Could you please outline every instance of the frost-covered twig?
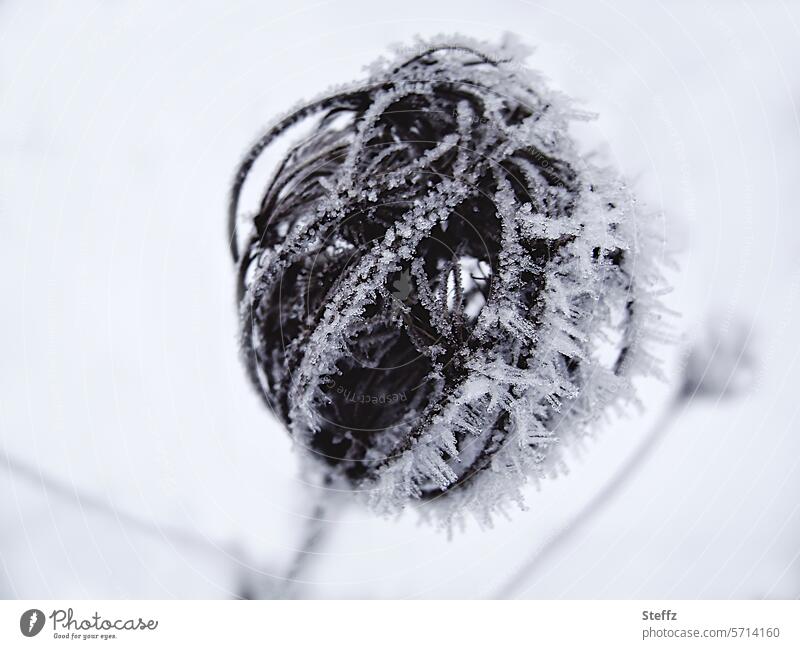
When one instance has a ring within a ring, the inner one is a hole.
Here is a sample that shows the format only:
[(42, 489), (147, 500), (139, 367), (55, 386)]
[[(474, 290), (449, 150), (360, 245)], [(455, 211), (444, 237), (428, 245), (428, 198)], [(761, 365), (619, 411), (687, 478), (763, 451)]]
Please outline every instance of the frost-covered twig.
[(618, 494), (652, 453), (679, 415), (676, 410), (685, 406), (687, 402), (679, 393), (671, 399), (652, 429), (634, 452), (609, 482), (588, 501), (573, 518), (531, 555), (512, 577), (497, 590), (493, 597), (497, 599), (506, 599), (521, 591), (525, 585), (529, 583), (533, 574), (547, 561), (554, 551), (561, 548), (564, 543), (587, 525), (591, 519), (598, 515), (609, 502)]
[(591, 519), (597, 517), (641, 468), (674, 423), (678, 421), (684, 410), (698, 399), (713, 399), (720, 400), (749, 389), (752, 384), (755, 364), (751, 351), (750, 338), (752, 328), (737, 320), (730, 326), (713, 321), (705, 329), (702, 336), (696, 340), (687, 356), (678, 387), (649, 433), (608, 483), (589, 500), (570, 521), (540, 547), (536, 549), (511, 578), (498, 589), (494, 596), (500, 599), (512, 597), (530, 583), (532, 577), (553, 553), (588, 524)]

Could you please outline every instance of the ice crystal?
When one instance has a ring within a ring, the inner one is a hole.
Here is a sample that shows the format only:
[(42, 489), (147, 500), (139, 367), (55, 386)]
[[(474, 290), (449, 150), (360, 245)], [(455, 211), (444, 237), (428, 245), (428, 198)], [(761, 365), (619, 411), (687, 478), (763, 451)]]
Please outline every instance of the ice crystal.
[[(484, 522), (510, 500), (521, 502), (520, 488), (526, 481), (558, 472), (564, 443), (584, 434), (604, 410), (633, 398), (631, 377), (657, 368), (647, 343), (659, 335), (658, 272), (647, 246), (649, 227), (623, 181), (580, 156), (568, 134), (569, 120), (583, 117), (522, 63), (526, 51), (509, 38), (497, 48), (457, 36), (431, 40), (373, 65), (369, 78), (318, 98), (277, 121), (249, 152), (236, 175), (231, 202), (231, 235), (239, 270), (243, 355), (252, 381), (310, 461), (330, 483), (360, 492), (379, 512), (396, 512), (415, 500), (432, 505), (420, 508), (450, 522), (470, 509)], [(267, 184), (257, 213), (246, 217), (238, 214), (239, 193), (256, 159), (280, 134), (305, 121), (311, 133), (293, 144)], [(254, 234), (239, 247), (235, 235), (246, 223)]]

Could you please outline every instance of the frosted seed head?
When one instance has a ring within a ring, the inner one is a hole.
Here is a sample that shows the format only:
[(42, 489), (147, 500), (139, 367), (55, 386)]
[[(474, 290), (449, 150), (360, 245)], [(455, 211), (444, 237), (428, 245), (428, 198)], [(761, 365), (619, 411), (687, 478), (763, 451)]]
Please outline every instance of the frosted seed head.
[(563, 471), (562, 445), (581, 438), (605, 411), (632, 399), (631, 377), (658, 371), (649, 343), (659, 338), (658, 301), (660, 274), (649, 246), (648, 224), (623, 182), (579, 155), (567, 131), (570, 120), (583, 117), (522, 63), (529, 50), (510, 38), (495, 46), (456, 36), (421, 41), (371, 65), (368, 80), (343, 87), (302, 107), (276, 127), (273, 137), (297, 122), (316, 120), (310, 135), (287, 155), (265, 187), (261, 210), (252, 218), (250, 242), (241, 273), (242, 350), (248, 372), (269, 406), (290, 431), (300, 451), (335, 485), (352, 488), (379, 513), (394, 513), (413, 503), (445, 526), (471, 510), (484, 525), (509, 502), (521, 503), (521, 485)]

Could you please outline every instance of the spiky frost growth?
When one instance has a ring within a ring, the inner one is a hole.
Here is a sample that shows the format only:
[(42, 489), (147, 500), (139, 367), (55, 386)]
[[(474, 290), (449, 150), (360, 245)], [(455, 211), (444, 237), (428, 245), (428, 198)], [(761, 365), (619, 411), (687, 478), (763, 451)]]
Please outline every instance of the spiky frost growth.
[[(497, 48), (456, 36), (423, 42), (373, 66), (369, 78), (312, 101), (277, 121), (249, 152), (235, 178), (230, 213), (234, 257), (238, 260), (243, 354), (252, 381), (306, 455), (330, 483), (362, 492), (379, 512), (396, 512), (413, 500), (437, 501), (435, 507), (422, 507), (448, 522), (470, 509), (485, 521), (508, 500), (521, 500), (520, 487), (527, 480), (558, 472), (562, 444), (587, 432), (590, 424), (611, 406), (632, 399), (631, 376), (654, 371), (657, 364), (644, 345), (659, 333), (655, 287), (660, 280), (650, 252), (643, 253), (647, 231), (623, 182), (579, 156), (567, 132), (568, 120), (582, 116), (521, 63), (527, 52), (510, 39)], [(278, 136), (299, 123), (308, 123), (310, 133), (292, 146), (267, 184), (258, 212), (247, 219), (237, 214), (240, 191), (255, 161)], [(253, 234), (239, 250), (235, 236), (246, 224)]]

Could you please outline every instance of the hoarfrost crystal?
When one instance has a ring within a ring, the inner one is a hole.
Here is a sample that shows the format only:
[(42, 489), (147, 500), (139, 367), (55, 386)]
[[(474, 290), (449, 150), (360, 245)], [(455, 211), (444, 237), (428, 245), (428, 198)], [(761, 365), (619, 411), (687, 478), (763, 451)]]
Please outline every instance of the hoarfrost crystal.
[[(621, 180), (580, 156), (568, 134), (568, 122), (582, 115), (521, 63), (527, 52), (511, 38), (496, 48), (458, 36), (417, 43), (417, 48), (373, 65), (369, 78), (316, 99), (278, 120), (247, 154), (235, 178), (230, 211), (231, 238), (238, 267), (243, 356), (252, 381), (310, 462), (331, 484), (360, 492), (378, 512), (396, 512), (412, 502), (426, 502), (420, 509), (448, 523), (470, 510), (484, 521), (510, 501), (521, 502), (520, 487), (529, 480), (559, 472), (563, 444), (586, 433), (604, 410), (632, 399), (631, 377), (658, 369), (648, 343), (660, 336), (658, 293), (661, 281), (650, 244), (650, 226)], [(256, 160), (281, 134), (303, 124), (308, 132), (290, 147), (267, 184), (256, 214), (239, 215), (239, 196)], [(245, 224), (252, 234), (246, 241), (236, 241)]]

